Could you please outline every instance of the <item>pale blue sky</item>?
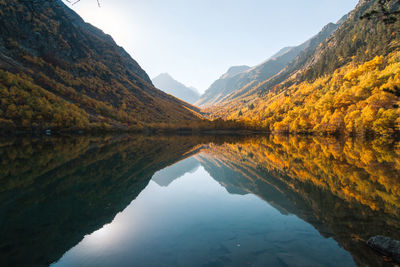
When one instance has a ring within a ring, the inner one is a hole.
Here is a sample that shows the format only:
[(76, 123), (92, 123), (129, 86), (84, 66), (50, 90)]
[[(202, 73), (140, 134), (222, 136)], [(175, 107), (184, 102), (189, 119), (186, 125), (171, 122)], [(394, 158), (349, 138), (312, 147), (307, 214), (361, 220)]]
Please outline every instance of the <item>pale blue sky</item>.
[(316, 34), (325, 25), (330, 22), (335, 22), (354, 8), (359, 0), (200, 0), (101, 0), (102, 8), (97, 8), (96, 0), (85, 0), (73, 6), (74, 10), (86, 20), (112, 36), (119, 45), (123, 46), (152, 78), (163, 72), (168, 72), (179, 81), (187, 85), (195, 87), (202, 92), (231, 66), (238, 65), (246, 65), (253, 66), (263, 61), (283, 47), (297, 45)]

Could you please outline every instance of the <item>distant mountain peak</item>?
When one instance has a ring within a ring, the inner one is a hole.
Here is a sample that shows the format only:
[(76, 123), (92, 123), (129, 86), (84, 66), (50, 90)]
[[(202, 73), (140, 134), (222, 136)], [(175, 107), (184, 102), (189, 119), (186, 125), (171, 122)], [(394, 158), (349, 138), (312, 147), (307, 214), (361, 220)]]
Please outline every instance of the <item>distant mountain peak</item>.
[(180, 82), (174, 79), (170, 74), (165, 72), (160, 74), (152, 79), (152, 81), (155, 87), (165, 92), (189, 103), (193, 103), (197, 101), (200, 97), (200, 95), (197, 89), (193, 87), (187, 86)]
[(244, 71), (250, 68), (250, 67), (245, 65), (241, 65), (239, 66), (233, 66), (228, 69), (227, 74), (234, 75)]
[(329, 23), (316, 35), (302, 44), (293, 47), (291, 46), (285, 47), (281, 49), (275, 54), (263, 62), (253, 67), (243, 66), (237, 66), (229, 68), (228, 72), (224, 74), (210, 86), (202, 96), (200, 100), (196, 102), (196, 105), (204, 107), (216, 105), (241, 96), (248, 93), (255, 88), (261, 83), (273, 77), (278, 74), (288, 66), (291, 62), (295, 62), (299, 55), (314, 51), (315, 47), (322, 43), (327, 38), (338, 28), (338, 25), (333, 23)]
[(163, 73), (161, 73), (157, 76), (153, 78), (153, 80), (159, 78), (168, 78), (173, 79), (173, 78), (169, 73), (165, 72)]
[(226, 79), (234, 76), (238, 74), (246, 71), (250, 69), (250, 67), (245, 65), (241, 65), (239, 66), (233, 66), (228, 69), (226, 73), (221, 76), (220, 79)]

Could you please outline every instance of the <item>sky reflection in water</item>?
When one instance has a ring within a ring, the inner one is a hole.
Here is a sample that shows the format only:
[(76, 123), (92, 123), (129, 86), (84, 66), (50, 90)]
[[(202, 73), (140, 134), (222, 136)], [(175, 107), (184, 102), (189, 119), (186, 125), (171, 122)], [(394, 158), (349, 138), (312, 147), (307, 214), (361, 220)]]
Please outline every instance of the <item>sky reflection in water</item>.
[[(293, 215), (284, 215), (268, 203), (253, 194), (242, 195), (229, 193), (225, 188), (211, 177), (204, 168), (200, 167), (188, 172), (176, 180), (166, 182), (163, 187), (152, 181), (127, 208), (116, 216), (112, 223), (106, 225), (101, 229), (87, 236), (76, 246), (64, 254), (62, 258), (51, 266), (221, 266), (225, 265), (236, 266), (353, 266), (354, 262), (350, 254), (342, 248), (331, 238), (323, 238), (314, 227)], [(155, 174), (159, 183), (163, 180), (162, 174), (175, 165)], [(193, 164), (193, 157), (177, 164), (184, 165), (187, 160)], [(165, 179), (171, 178), (165, 173)]]
[(0, 139), (0, 215), (0, 266), (135, 266), (367, 266), (395, 266), (366, 246), (365, 241), (372, 236), (384, 234), (400, 241), (400, 145), (389, 140), (362, 140), (291, 136), (171, 136), (115, 135), (109, 136), (96, 136)]

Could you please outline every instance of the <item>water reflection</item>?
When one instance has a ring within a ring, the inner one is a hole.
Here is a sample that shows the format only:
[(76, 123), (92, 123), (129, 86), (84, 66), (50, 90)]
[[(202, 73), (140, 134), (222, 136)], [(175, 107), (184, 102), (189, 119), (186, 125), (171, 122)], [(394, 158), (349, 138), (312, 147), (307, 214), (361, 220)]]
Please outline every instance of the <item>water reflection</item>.
[[(268, 138), (249, 139), (235, 144), (211, 145), (196, 156), (215, 179), (232, 190), (235, 188), (256, 194), (274, 206), (284, 214), (294, 214), (312, 225), (325, 237), (332, 237), (342, 246), (351, 253), (356, 263), (361, 266), (391, 266), (394, 264), (385, 262), (365, 245), (365, 239), (380, 234), (391, 236), (396, 239), (400, 239), (400, 201), (398, 188), (400, 180), (400, 171), (399, 152), (395, 143), (362, 142), (351, 140), (337, 140), (326, 138), (305, 138), (272, 136)], [(234, 179), (226, 179), (226, 169), (235, 170)]]
[(57, 260), (69, 249), (81, 241), (83, 236), (100, 228), (105, 224), (111, 222), (117, 213), (121, 211), (144, 189), (155, 172), (191, 154), (198, 142), (189, 138), (182, 138), (179, 143), (173, 138), (169, 137), (115, 136), (117, 137), (97, 137), (29, 139), (19, 139), (3, 142), (0, 151), (1, 160), (0, 175), (0, 266), (38, 266), (47, 265)]
[(190, 158), (185, 160), (184, 160), (157, 172), (153, 175), (152, 180), (161, 186), (168, 186), (176, 179), (182, 176), (187, 173), (192, 173), (196, 171), (200, 165), (200, 163), (194, 158)]
[[(294, 216), (283, 216), (275, 209), (262, 200), (251, 194), (243, 196), (230, 194), (211, 177), (204, 169), (200, 168), (194, 173), (182, 176), (167, 187), (163, 188), (152, 182), (124, 212), (118, 215), (111, 224), (87, 237), (77, 246), (67, 253), (55, 266), (77, 266), (83, 262), (91, 266), (97, 265), (116, 266), (217, 266), (225, 265), (249, 266), (327, 266), (337, 264), (344, 266), (351, 266), (352, 260), (350, 254), (339, 247), (333, 240), (322, 238), (313, 227)], [(108, 237), (118, 235), (117, 240), (102, 239), (103, 232), (109, 232)]]
[(0, 221), (0, 264), (5, 266), (46, 265), (55, 262), (55, 266), (83, 266), (180, 265), (201, 265), (216, 266), (225, 265), (338, 266), (354, 265), (389, 266), (394, 264), (385, 261), (364, 245), (364, 240), (374, 235), (383, 234), (400, 239), (399, 150), (395, 143), (367, 142), (321, 138), (280, 137), (274, 136), (253, 138), (172, 136), (168, 137), (113, 136), (103, 137), (24, 139), (0, 141), (1, 164), (0, 175)]

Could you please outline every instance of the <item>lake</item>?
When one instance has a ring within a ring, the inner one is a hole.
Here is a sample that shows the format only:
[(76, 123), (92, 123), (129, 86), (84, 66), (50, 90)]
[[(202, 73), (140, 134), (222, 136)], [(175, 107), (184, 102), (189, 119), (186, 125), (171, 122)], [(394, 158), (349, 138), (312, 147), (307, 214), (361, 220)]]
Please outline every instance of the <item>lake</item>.
[(400, 240), (400, 145), (392, 140), (367, 140), (290, 136), (169, 136), (111, 135), (98, 136), (18, 137), (0, 140), (0, 266), (260, 266), (396, 266), (393, 262), (372, 251), (365, 243), (371, 236), (384, 235)]

